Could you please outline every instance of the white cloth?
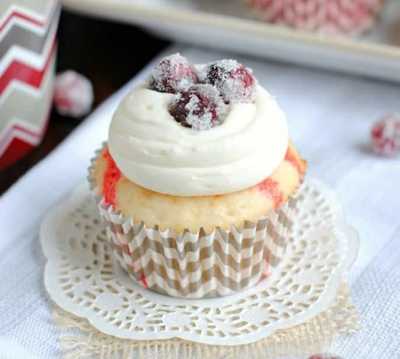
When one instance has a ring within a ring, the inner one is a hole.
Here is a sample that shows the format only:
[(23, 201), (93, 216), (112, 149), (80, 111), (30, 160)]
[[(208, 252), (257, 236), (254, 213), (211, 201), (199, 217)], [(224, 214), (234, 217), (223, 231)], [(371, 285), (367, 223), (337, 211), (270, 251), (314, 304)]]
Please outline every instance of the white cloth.
[[(361, 312), (363, 327), (360, 333), (341, 339), (332, 350), (348, 359), (365, 358), (394, 359), (400, 356), (400, 198), (400, 159), (382, 159), (371, 154), (367, 147), (370, 126), (374, 120), (386, 113), (400, 110), (400, 89), (398, 85), (286, 65), (180, 46), (169, 50), (180, 52), (196, 62), (204, 62), (228, 56), (235, 57), (253, 69), (261, 84), (273, 94), (287, 114), (291, 138), (309, 163), (309, 174), (321, 179), (334, 188), (342, 202), (348, 222), (356, 227), (361, 237), (360, 255), (350, 275), (355, 303)], [(44, 160), (30, 171), (0, 198), (0, 337), (0, 358), (6, 358), (6, 339), (12, 346), (17, 343), (34, 356), (41, 358), (59, 357), (57, 338), (59, 334), (52, 320), (50, 309), (42, 284), (43, 259), (38, 242), (38, 228), (41, 220), (48, 210), (86, 176), (87, 167), (93, 152), (106, 138), (110, 117), (122, 95), (148, 75), (151, 65), (97, 110), (65, 141)]]

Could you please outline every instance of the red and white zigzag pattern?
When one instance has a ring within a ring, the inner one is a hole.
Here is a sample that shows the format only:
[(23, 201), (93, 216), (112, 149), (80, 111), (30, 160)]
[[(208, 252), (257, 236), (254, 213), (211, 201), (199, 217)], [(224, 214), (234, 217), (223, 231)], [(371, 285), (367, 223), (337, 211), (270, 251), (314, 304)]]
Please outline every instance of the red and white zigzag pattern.
[(6, 26), (13, 22), (17, 22), (19, 21), (29, 23), (39, 27), (40, 28), (45, 26), (46, 22), (40, 15), (34, 14), (26, 9), (23, 9), (16, 5), (11, 5), (8, 9), (4, 14), (0, 20), (0, 32), (4, 30)]
[[(50, 98), (53, 78), (52, 74), (55, 55), (55, 39), (60, 7), (57, 1), (49, 0), (49, 6), (46, 13), (39, 14), (29, 9), (20, 6), (10, 5), (7, 11), (0, 15), (0, 112), (1, 116), (0, 121), (0, 170), (11, 163), (40, 142), (46, 126), (48, 113), (51, 103)], [(18, 108), (18, 102), (23, 101), (23, 105), (26, 110), (21, 113)]]

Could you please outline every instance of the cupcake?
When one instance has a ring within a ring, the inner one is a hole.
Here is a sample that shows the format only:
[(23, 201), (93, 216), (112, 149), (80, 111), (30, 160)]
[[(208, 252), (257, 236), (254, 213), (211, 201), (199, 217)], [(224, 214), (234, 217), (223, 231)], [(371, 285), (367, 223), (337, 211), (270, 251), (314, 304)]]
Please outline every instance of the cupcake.
[(383, 5), (384, 0), (280, 0), (247, 0), (249, 6), (253, 8), (259, 17), (268, 22), (276, 24), (285, 25), (298, 29), (313, 31), (332, 34), (358, 34), (368, 29), (373, 25), (376, 18)]
[(188, 298), (212, 297), (231, 294), (256, 284), (262, 276), (271, 272), (283, 255), (291, 224), (289, 200), (299, 186), (305, 173), (306, 165), (289, 139), (285, 116), (272, 96), (258, 84), (251, 70), (234, 60), (223, 60), (203, 65), (193, 65), (177, 53), (160, 61), (154, 70), (150, 79), (127, 95), (116, 110), (110, 126), (108, 142), (96, 154), (89, 171), (90, 182), (97, 199), (100, 213), (107, 225), (107, 233), (116, 259), (135, 281), (145, 287), (163, 294)]

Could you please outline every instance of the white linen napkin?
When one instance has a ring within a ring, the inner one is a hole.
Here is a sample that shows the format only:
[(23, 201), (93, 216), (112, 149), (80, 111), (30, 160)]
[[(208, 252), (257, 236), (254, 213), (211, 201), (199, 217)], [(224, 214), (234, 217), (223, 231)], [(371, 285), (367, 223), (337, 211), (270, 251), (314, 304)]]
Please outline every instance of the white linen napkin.
[[(291, 137), (301, 153), (309, 162), (309, 175), (320, 178), (335, 189), (342, 202), (349, 223), (356, 227), (361, 237), (360, 255), (350, 275), (355, 301), (361, 311), (363, 329), (359, 334), (341, 339), (333, 350), (347, 359), (366, 358), (394, 359), (400, 356), (400, 325), (399, 321), (400, 285), (400, 163), (399, 159), (383, 159), (371, 154), (367, 147), (370, 125), (379, 117), (388, 112), (400, 111), (400, 89), (398, 85), (259, 60), (183, 46), (172, 47), (169, 52), (179, 51), (195, 62), (204, 62), (229, 56), (234, 57), (253, 69), (258, 80), (275, 96), (287, 115)], [(147, 76), (153, 64), (149, 66), (99, 108), (65, 141), (45, 159), (30, 171), (0, 198), (0, 333), (40, 358), (54, 358), (60, 355), (57, 343), (58, 332), (52, 321), (49, 305), (42, 284), (43, 259), (39, 250), (38, 231), (40, 221), (47, 212), (78, 183), (85, 178), (89, 161), (94, 151), (107, 136), (107, 129), (113, 111), (123, 95)]]

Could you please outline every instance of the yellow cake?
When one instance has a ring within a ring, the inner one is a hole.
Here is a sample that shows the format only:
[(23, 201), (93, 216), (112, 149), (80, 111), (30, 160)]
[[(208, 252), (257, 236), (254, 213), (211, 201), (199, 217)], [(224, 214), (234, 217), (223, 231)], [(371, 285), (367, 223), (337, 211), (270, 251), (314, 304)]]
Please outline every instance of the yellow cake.
[[(208, 232), (218, 227), (229, 229), (231, 225), (240, 226), (246, 221), (256, 221), (283, 204), (298, 188), (303, 178), (306, 168), (306, 164), (292, 145), (290, 145), (285, 158), (271, 176), (260, 183), (247, 189), (223, 195), (184, 197), (179, 197), (155, 192), (139, 186), (122, 175), (116, 184), (115, 198), (112, 203), (123, 215), (133, 218), (137, 222), (143, 221), (149, 228), (157, 225), (161, 228), (171, 228), (178, 232), (188, 229), (193, 232), (197, 232), (202, 227)], [(97, 158), (94, 168), (94, 176), (98, 195), (103, 196), (104, 180), (107, 168), (112, 160), (107, 149), (104, 149)]]

